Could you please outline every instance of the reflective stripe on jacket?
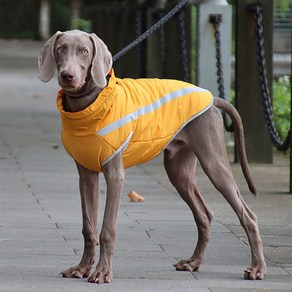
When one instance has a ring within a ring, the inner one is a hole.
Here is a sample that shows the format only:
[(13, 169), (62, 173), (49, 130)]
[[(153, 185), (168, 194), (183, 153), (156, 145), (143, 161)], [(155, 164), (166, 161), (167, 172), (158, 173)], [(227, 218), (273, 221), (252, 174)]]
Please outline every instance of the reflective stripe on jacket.
[(103, 166), (115, 156), (118, 152), (123, 151), (123, 159), (125, 168), (150, 160), (159, 154), (182, 128), (189, 122), (209, 109), (213, 102), (213, 96), (209, 91), (182, 81), (162, 79), (132, 79), (128, 78), (124, 79), (116, 78), (112, 69), (109, 82), (93, 103), (85, 109), (79, 112), (64, 112), (63, 103), (64, 91), (59, 91), (57, 99), (57, 106), (61, 114), (62, 122), (62, 141), (67, 151), (78, 163), (91, 170), (101, 172)]

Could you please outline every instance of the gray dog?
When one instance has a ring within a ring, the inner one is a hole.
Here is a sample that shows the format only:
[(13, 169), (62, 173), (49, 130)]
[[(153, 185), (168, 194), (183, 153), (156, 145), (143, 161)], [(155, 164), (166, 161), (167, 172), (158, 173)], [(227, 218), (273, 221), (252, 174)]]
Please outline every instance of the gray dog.
[[(113, 277), (112, 264), (116, 233), (116, 220), (124, 178), (124, 168), (149, 160), (164, 150), (164, 164), (168, 177), (182, 198), (191, 209), (198, 229), (198, 238), (196, 247), (191, 257), (180, 261), (174, 265), (177, 270), (192, 271), (198, 270), (203, 260), (210, 233), (210, 226), (213, 215), (197, 188), (195, 177), (195, 167), (198, 159), (203, 169), (213, 184), (235, 211), (247, 235), (251, 250), (251, 265), (244, 272), (244, 279), (263, 279), (266, 271), (266, 266), (256, 216), (248, 207), (241, 196), (233, 176), (228, 159), (224, 139), (224, 133), (220, 108), (229, 114), (234, 124), (241, 166), (251, 192), (255, 194), (256, 190), (250, 174), (245, 152), (242, 122), (235, 108), (227, 102), (214, 97), (206, 90), (184, 82), (173, 80), (147, 79), (120, 79), (115, 77), (112, 67), (112, 57), (105, 44), (94, 34), (75, 30), (64, 32), (58, 32), (47, 41), (39, 58), (40, 80), (47, 82), (53, 77), (56, 67), (58, 72), (58, 81), (62, 89), (58, 95), (57, 104), (61, 114), (63, 127), (62, 136), (63, 144), (76, 163), (80, 178), (80, 186), (83, 220), (84, 251), (79, 264), (62, 272), (61, 276), (78, 278), (87, 277), (89, 282), (98, 283), (110, 283)], [(99, 237), (97, 225), (99, 172), (103, 172), (107, 184), (106, 203), (102, 227)], [(100, 242), (100, 257), (94, 272), (91, 272), (95, 259), (95, 248)]]

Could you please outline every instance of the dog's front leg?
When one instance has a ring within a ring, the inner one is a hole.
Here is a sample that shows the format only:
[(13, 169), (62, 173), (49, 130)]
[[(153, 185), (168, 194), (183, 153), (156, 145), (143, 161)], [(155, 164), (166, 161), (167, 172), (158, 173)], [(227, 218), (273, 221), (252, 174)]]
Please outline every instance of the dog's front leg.
[(80, 190), (82, 211), (83, 223), (83, 227), (82, 231), (84, 238), (84, 250), (82, 258), (80, 262), (77, 266), (72, 267), (60, 273), (63, 277), (78, 278), (83, 278), (88, 277), (90, 273), (95, 260), (95, 248), (98, 243), (97, 219), (98, 205), (98, 192), (99, 174), (83, 167), (76, 162), (77, 167), (79, 174), (79, 186)]
[(100, 235), (100, 258), (95, 271), (89, 278), (88, 282), (99, 283), (111, 283), (113, 275), (112, 272), (112, 261), (114, 250), (115, 241), (116, 235), (116, 221), (120, 199), (124, 180), (124, 169), (123, 164), (122, 155), (123, 154), (119, 153), (109, 162), (104, 166), (103, 170), (107, 186), (106, 202), (103, 221), (102, 227)]

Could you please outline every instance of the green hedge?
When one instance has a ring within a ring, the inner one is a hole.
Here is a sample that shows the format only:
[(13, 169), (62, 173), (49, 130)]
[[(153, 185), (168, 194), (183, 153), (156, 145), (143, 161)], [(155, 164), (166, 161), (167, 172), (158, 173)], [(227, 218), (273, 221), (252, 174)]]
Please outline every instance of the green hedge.
[(290, 76), (284, 76), (273, 82), (273, 87), (274, 97), (273, 106), (275, 125), (279, 133), (280, 137), (284, 140), (287, 136), (287, 134), (290, 128), (290, 122), (291, 116), (290, 112), (291, 108), (291, 83)]

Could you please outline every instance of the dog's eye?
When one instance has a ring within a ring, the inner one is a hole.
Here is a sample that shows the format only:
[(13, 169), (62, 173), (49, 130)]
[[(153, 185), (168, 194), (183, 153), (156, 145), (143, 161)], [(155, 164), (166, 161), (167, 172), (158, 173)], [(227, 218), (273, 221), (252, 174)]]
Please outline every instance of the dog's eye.
[(64, 50), (62, 47), (58, 47), (60, 48), (57, 48), (56, 52), (59, 54), (61, 54), (65, 51)]
[(86, 55), (90, 54), (89, 53), (88, 50), (84, 48), (84, 49), (81, 50), (81, 54)]

